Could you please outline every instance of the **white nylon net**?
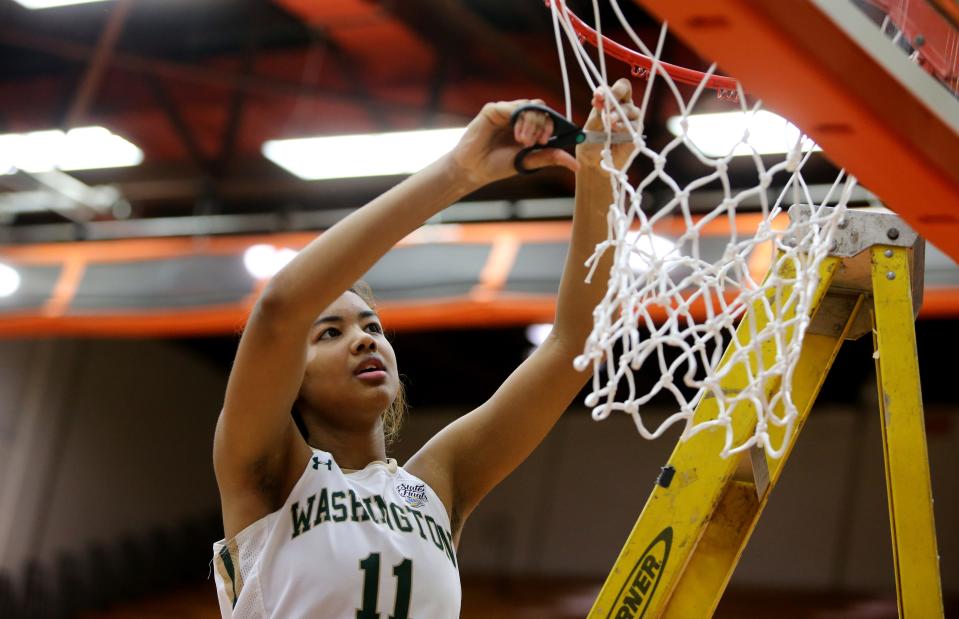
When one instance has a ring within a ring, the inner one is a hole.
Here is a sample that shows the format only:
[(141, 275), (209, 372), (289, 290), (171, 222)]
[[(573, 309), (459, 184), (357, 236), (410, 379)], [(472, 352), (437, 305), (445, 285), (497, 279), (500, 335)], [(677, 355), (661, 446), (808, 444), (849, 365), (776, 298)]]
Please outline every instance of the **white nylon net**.
[[(708, 150), (697, 133), (696, 109), (706, 96), (705, 84), (713, 68), (696, 88), (681, 88), (659, 63), (666, 26), (652, 51), (631, 28), (615, 0), (608, 2), (636, 49), (654, 59), (641, 100), (639, 126), (632, 130), (633, 150), (625, 165), (616, 168), (607, 143), (601, 166), (609, 173), (614, 199), (608, 214), (609, 234), (587, 263), (591, 278), (602, 255), (614, 252), (606, 296), (594, 311), (594, 327), (574, 365), (581, 370), (593, 366), (592, 393), (585, 399), (594, 419), (601, 420), (618, 410), (630, 415), (643, 438), (655, 439), (676, 423), (684, 423), (683, 440), (707, 429), (725, 432), (723, 457), (757, 446), (776, 458), (783, 454), (797, 415), (790, 388), (819, 277), (819, 266), (828, 253), (856, 180), (841, 173), (823, 200), (815, 201), (800, 171), (813, 153), (811, 141), (783, 121), (780, 142), (788, 142), (785, 156), (773, 165), (764, 165), (757, 122), (768, 115), (757, 102), (750, 104), (740, 87), (727, 106), (737, 114), (724, 123), (735, 134), (716, 152)], [(564, 34), (588, 87), (607, 92), (606, 132), (610, 132), (608, 117), (613, 108), (624, 114), (610, 93), (601, 38), (593, 57), (574, 30), (563, 0), (555, 0), (551, 9), (570, 116), (569, 80), (562, 42)], [(667, 89), (680, 111), (674, 138), (657, 151), (645, 140), (644, 129), (654, 88)], [(668, 172), (667, 159), (685, 150), (704, 170), (697, 179), (684, 183)], [(660, 395), (672, 395), (679, 409), (655, 427), (648, 427), (642, 408)], [(737, 208), (746, 201), (759, 203), (761, 221), (754, 233), (737, 230)], [(734, 159), (750, 161), (755, 168), (755, 185), (737, 190), (728, 175)], [(731, 235), (724, 249), (706, 248), (704, 231), (724, 219)], [(785, 228), (784, 212), (794, 202), (809, 205), (810, 218)], [(771, 267), (765, 281), (750, 270), (751, 259), (763, 252), (771, 255)], [(756, 421), (752, 434), (735, 433), (733, 420), (744, 415)], [(723, 384), (731, 372), (745, 372), (746, 380), (734, 390)], [(698, 404), (714, 398), (715, 414), (693, 416)], [(641, 387), (638, 378), (652, 371), (660, 376), (651, 387)], [(598, 0), (593, 1), (593, 27), (602, 34)], [(704, 208), (699, 198), (691, 205), (695, 193), (719, 196)], [(780, 427), (778, 445), (769, 438), (772, 426)], [(627, 172), (631, 167), (642, 171), (632, 183)], [(744, 319), (747, 327), (737, 340), (736, 329)], [(672, 196), (653, 201), (652, 194)]]

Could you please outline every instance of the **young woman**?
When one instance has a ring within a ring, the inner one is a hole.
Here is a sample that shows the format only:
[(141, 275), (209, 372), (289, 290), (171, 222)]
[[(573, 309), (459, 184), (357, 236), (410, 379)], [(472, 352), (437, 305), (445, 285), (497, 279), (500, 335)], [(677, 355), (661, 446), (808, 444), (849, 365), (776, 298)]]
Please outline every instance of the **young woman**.
[[(574, 225), (552, 333), (485, 404), (445, 427), (401, 467), (386, 458), (384, 422), (393, 427), (400, 385), (396, 357), (367, 295), (352, 286), (392, 246), (434, 214), (486, 183), (513, 175), (513, 158), (522, 147), (545, 142), (553, 131), (550, 119), (540, 112), (525, 112), (511, 128), (510, 114), (526, 101), (487, 103), (452, 151), (319, 236), (271, 280), (252, 312), (238, 348), (214, 442), (214, 464), (221, 496), (225, 540), (214, 544), (215, 575), (221, 611), (225, 618), (432, 619), (459, 616), (460, 590), (455, 550), (464, 521), (483, 497), (533, 451), (589, 378), (571, 365), (591, 327), (591, 311), (606, 289), (603, 275), (586, 285), (584, 262), (606, 234), (606, 210), (612, 196), (608, 177), (599, 169), (600, 146), (579, 145), (576, 158), (558, 149), (537, 150), (523, 161), (528, 169), (558, 164), (577, 173)], [(629, 81), (619, 80), (612, 92), (634, 119)], [(601, 130), (602, 95), (596, 95), (587, 128)], [(626, 157), (632, 145), (615, 146), (615, 158)], [(295, 412), (306, 432), (299, 431), (290, 412)]]

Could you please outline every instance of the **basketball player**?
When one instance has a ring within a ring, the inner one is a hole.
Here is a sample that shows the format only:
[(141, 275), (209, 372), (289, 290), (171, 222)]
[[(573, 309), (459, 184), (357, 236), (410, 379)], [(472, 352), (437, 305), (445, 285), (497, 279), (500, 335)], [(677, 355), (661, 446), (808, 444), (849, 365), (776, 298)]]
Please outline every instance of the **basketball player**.
[[(569, 405), (588, 377), (571, 366), (591, 326), (591, 311), (606, 290), (603, 264), (591, 284), (586, 284), (584, 262), (607, 233), (606, 209), (612, 198), (609, 178), (600, 169), (601, 145), (580, 145), (576, 157), (557, 149), (536, 150), (524, 162), (529, 169), (557, 165), (576, 172), (576, 204), (571, 244), (559, 292), (554, 329), (545, 342), (512, 374), (488, 402), (444, 428), (401, 467), (386, 457), (385, 425), (394, 425), (401, 389), (395, 355), (369, 297), (353, 285), (392, 246), (440, 210), (487, 183), (513, 175), (513, 158), (522, 147), (547, 142), (553, 123), (542, 112), (525, 112), (511, 128), (510, 114), (526, 101), (487, 103), (451, 152), (363, 207), (313, 241), (271, 280), (252, 312), (238, 348), (214, 442), (214, 464), (220, 492), (226, 541), (214, 544), (215, 579), (223, 618), (448, 619), (460, 615), (460, 588), (455, 549), (465, 520), (483, 497), (530, 454)], [(629, 81), (616, 82), (612, 92), (635, 120)], [(603, 97), (596, 94), (587, 128), (600, 131)], [(623, 160), (633, 145), (614, 146), (614, 158)], [(290, 411), (303, 421), (300, 433)]]

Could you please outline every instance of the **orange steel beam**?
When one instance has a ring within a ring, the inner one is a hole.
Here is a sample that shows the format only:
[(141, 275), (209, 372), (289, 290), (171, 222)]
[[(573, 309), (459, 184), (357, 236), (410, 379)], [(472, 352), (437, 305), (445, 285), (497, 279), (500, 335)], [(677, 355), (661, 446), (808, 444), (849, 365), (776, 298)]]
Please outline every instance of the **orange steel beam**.
[[(75, 313), (68, 311), (86, 268), (95, 264), (197, 255), (234, 255), (239, 261), (245, 248), (257, 243), (300, 249), (315, 237), (315, 233), (299, 232), (248, 236), (211, 237), (199, 240), (189, 238), (141, 239), (0, 247), (0, 260), (25, 265), (60, 265), (64, 267), (52, 295), (40, 309), (24, 311), (0, 311), (0, 338), (61, 335), (127, 337), (177, 336), (239, 333), (266, 282), (255, 282), (249, 296), (235, 303), (192, 308), (104, 309)], [(401, 247), (426, 243), (491, 243), (493, 247), (477, 286), (462, 297), (379, 302), (378, 309), (389, 331), (409, 331), (443, 328), (474, 328), (512, 326), (553, 321), (555, 294), (512, 293), (502, 290), (521, 243), (566, 241), (571, 231), (570, 221), (425, 226), (401, 241)], [(926, 287), (920, 317), (939, 318), (959, 316), (959, 286)], [(755, 251), (749, 263), (757, 280), (769, 266), (770, 251)], [(735, 226), (741, 234), (754, 231), (762, 216), (752, 212), (736, 218)], [(705, 236), (730, 234), (729, 222), (716, 220), (703, 227)], [(682, 222), (663, 222), (663, 234), (680, 233), (686, 228)], [(706, 313), (700, 302), (691, 306), (692, 314), (700, 320)], [(662, 320), (665, 313), (653, 311), (653, 319)], [(775, 227), (784, 225), (786, 220), (777, 220)]]
[[(75, 336), (86, 337), (168, 337), (214, 335), (238, 335), (242, 330), (253, 304), (249, 299), (240, 303), (200, 309), (177, 309), (106, 312), (96, 315), (65, 315), (49, 316), (42, 312), (10, 312), (0, 315), (0, 338)], [(377, 309), (388, 332), (405, 332), (449, 328), (490, 328), (552, 322), (555, 315), (555, 295), (510, 295), (481, 300), (471, 298), (419, 299), (412, 301), (378, 303)], [(950, 318), (959, 316), (959, 288), (927, 289), (919, 316), (925, 319)], [(701, 307), (692, 307), (692, 314), (699, 320), (706, 314)], [(656, 321), (667, 317), (660, 311), (651, 313)]]
[[(846, 168), (921, 234), (955, 260), (959, 261), (959, 102), (918, 68), (910, 65), (904, 55), (879, 39), (883, 36), (860, 15), (852, 13), (846, 27), (856, 26), (857, 43), (829, 16), (840, 11), (857, 11), (850, 3), (819, 0), (634, 0), (661, 20), (701, 56), (717, 62), (722, 72), (738, 78), (747, 92), (763, 99), (765, 107), (785, 116), (808, 133), (834, 162)], [(905, 65), (905, 71), (893, 76), (886, 65)]]
[(959, 30), (959, 5), (953, 0), (928, 0), (930, 5), (934, 7), (938, 13), (944, 17), (956, 30)]

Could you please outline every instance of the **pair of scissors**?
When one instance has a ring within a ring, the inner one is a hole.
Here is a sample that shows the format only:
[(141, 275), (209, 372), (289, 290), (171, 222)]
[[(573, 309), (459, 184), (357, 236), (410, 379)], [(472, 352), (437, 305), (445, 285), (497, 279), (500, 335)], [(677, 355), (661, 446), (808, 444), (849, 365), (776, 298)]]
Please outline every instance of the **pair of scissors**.
[(545, 144), (535, 144), (519, 151), (514, 159), (514, 167), (520, 174), (530, 174), (537, 170), (524, 167), (523, 162), (526, 156), (535, 151), (546, 148), (565, 148), (584, 143), (603, 143), (620, 144), (633, 142), (633, 136), (627, 132), (619, 132), (610, 134), (598, 131), (585, 131), (554, 110), (546, 106), (537, 104), (527, 104), (518, 108), (511, 114), (510, 121), (511, 126), (515, 126), (521, 114), (528, 111), (542, 112), (548, 115), (553, 121), (553, 133)]

